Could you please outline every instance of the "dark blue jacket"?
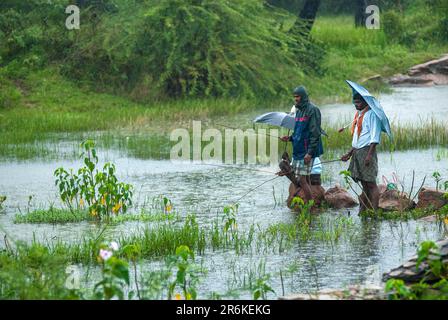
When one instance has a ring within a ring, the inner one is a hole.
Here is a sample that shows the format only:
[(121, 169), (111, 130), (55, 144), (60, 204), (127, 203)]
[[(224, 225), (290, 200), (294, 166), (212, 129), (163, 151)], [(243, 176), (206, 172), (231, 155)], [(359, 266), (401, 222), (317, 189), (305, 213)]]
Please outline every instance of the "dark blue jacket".
[(321, 156), (323, 153), (323, 148), (321, 136), (322, 133), (321, 128), (321, 114), (319, 109), (311, 103), (309, 101), (305, 90), (300, 104), (296, 105), (297, 111), (295, 117), (295, 126), (293, 134), (290, 138), (293, 144), (293, 159), (298, 160), (303, 160), (306, 153), (310, 154), (313, 158)]

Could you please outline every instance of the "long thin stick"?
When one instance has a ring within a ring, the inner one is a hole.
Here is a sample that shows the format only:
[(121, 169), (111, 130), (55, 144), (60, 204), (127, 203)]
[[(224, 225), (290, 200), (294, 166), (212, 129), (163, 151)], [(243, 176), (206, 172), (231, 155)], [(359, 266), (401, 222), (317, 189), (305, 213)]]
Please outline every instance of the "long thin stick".
[(410, 198), (412, 196), (412, 192), (414, 187), (415, 171), (416, 170), (413, 170), (412, 181), (411, 187), (409, 195)]
[[(284, 152), (286, 152), (287, 146), (287, 141), (284, 141)], [(289, 128), (288, 131), (287, 136), (289, 136), (290, 130)]]
[[(246, 170), (259, 172), (270, 173), (274, 174), (277, 172), (275, 172), (264, 170), (253, 168), (249, 168), (240, 166), (224, 165), (217, 164), (203, 163), (196, 163), (194, 164), (203, 165), (212, 166), (224, 168), (228, 168)], [(312, 168), (319, 165), (324, 164), (341, 161), (340, 159), (336, 159), (334, 160), (324, 161), (317, 164), (315, 164), (312, 166), (309, 167)]]
[[(240, 128), (231, 127), (226, 125), (220, 124), (216, 124), (216, 125), (230, 129), (236, 130), (240, 130)], [(256, 133), (254, 134), (259, 134), (271, 137), (274, 137), (280, 139), (280, 137), (278, 136), (272, 135), (265, 133), (254, 132)]]
[(420, 187), (417, 192), (411, 200), (411, 202), (411, 204), (413, 200), (414, 202), (414, 200), (419, 194), (421, 190), (422, 189), (426, 179), (426, 174), (425, 176)]
[(260, 187), (268, 182), (272, 181), (280, 177), (281, 176), (275, 176), (275, 177), (265, 181), (262, 183), (251, 189), (242, 196), (235, 201), (234, 204), (235, 204), (240, 200), (246, 196), (253, 191)]
[(239, 166), (223, 165), (216, 164), (202, 163), (198, 163), (196, 164), (203, 165), (212, 166), (224, 168), (240, 169), (245, 170), (260, 172), (269, 173), (275, 174), (275, 172), (264, 170), (252, 168), (243, 167)]

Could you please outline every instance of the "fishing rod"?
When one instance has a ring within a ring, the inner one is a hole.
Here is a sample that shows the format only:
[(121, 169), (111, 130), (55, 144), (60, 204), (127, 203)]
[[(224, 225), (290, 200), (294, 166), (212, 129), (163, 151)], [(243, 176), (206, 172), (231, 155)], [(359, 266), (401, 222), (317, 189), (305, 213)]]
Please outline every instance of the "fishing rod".
[[(194, 164), (202, 165), (218, 167), (222, 168), (239, 169), (251, 171), (267, 173), (275, 174), (278, 172), (273, 172), (271, 171), (253, 168), (250, 168), (239, 166), (226, 165), (203, 163), (196, 163)], [(340, 159), (336, 159), (334, 160), (324, 161), (317, 164), (314, 164), (313, 166), (309, 166), (312, 168), (319, 165), (329, 163), (341, 161)]]
[(351, 121), (351, 122), (347, 124), (338, 130), (338, 133), (341, 133), (342, 132), (353, 124), (353, 121)]
[[(256, 186), (248, 191), (242, 196), (236, 200), (233, 204), (236, 204), (240, 200), (246, 196), (250, 193), (257, 189), (263, 185), (280, 177), (282, 176), (278, 175), (273, 178), (267, 180)], [(334, 159), (336, 160), (331, 160), (319, 163), (321, 164), (326, 163), (330, 163), (332, 162), (343, 161), (339, 159)]]
[(236, 200), (233, 204), (239, 203), (237, 202), (242, 199), (250, 193), (263, 185), (280, 177), (278, 174), (276, 177), (275, 175), (275, 177), (265, 181), (262, 183), (253, 188), (248, 191), (242, 196)]
[[(276, 176), (265, 181), (252, 188), (249, 190), (236, 200), (234, 201), (232, 205), (234, 205), (238, 203), (238, 202), (249, 194), (265, 184), (276, 179), (283, 176), (279, 175), (276, 175)], [(260, 171), (264, 172), (273, 173), (273, 172), (255, 169), (251, 168), (237, 167), (225, 165), (204, 164), (204, 165), (208, 165), (224, 167), (231, 167), (240, 169), (244, 169), (256, 171)], [(320, 164), (330, 163), (334, 162), (343, 161), (339, 159), (334, 159), (336, 160), (332, 160), (321, 162)], [(221, 206), (218, 206), (214, 207), (209, 207), (209, 209), (216, 208), (221, 208)], [(314, 167), (315, 165), (311, 166)]]
[(240, 166), (222, 165), (216, 164), (202, 163), (198, 163), (201, 165), (215, 166), (216, 167), (227, 168), (240, 169), (252, 171), (262, 172), (266, 173), (270, 173), (275, 174), (275, 172), (264, 170), (253, 168), (249, 168)]
[[(237, 128), (221, 124), (216, 124), (216, 125), (230, 129), (236, 130), (240, 130), (240, 128)], [(280, 137), (278, 136), (272, 135), (265, 133), (254, 132), (256, 133), (254, 134), (261, 134), (266, 136), (273, 137), (280, 139)]]

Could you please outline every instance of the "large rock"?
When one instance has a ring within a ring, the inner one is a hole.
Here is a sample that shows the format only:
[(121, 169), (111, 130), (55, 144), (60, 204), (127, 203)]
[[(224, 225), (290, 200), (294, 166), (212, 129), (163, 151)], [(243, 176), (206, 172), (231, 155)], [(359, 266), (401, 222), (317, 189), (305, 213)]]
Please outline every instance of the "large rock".
[(406, 194), (403, 194), (396, 190), (387, 190), (387, 189), (380, 193), (379, 204), (379, 208), (385, 211), (402, 211), (409, 210), (415, 208), (416, 204), (415, 202), (410, 200)]
[(418, 199), (417, 208), (422, 209), (426, 209), (430, 208), (435, 209), (439, 209), (445, 205), (448, 204), (448, 200), (444, 197), (445, 192), (434, 190), (436, 189), (426, 188), (422, 188), (418, 196)]
[(338, 209), (345, 208), (350, 208), (355, 206), (358, 204), (352, 196), (343, 188), (338, 185), (335, 186), (335, 187), (328, 189), (324, 196), (326, 203), (332, 208)]
[[(411, 257), (408, 261), (396, 268), (395, 268), (388, 272), (383, 274), (382, 280), (386, 281), (392, 278), (395, 279), (400, 279), (407, 283), (416, 283), (420, 281), (425, 275), (428, 282), (437, 281), (438, 279), (431, 273), (428, 274), (427, 272), (430, 268), (426, 262), (422, 262), (417, 269), (417, 260), (418, 258), (416, 254), (415, 256)], [(440, 250), (441, 259), (443, 264), (448, 264), (448, 239), (436, 242)], [(439, 257), (435, 255), (430, 255), (429, 258), (432, 259), (439, 259)]]
[(380, 286), (369, 285), (365, 286), (359, 285), (354, 285), (344, 289), (324, 289), (319, 291), (315, 293), (305, 294), (294, 294), (286, 296), (280, 297), (279, 296), (279, 300), (378, 300), (385, 299), (384, 288)]
[[(312, 185), (310, 186), (311, 190), (313, 199), (315, 203), (315, 205), (320, 206), (324, 200), (325, 198), (325, 189), (320, 185)], [(292, 182), (289, 187), (289, 196), (287, 200), (287, 204), (290, 209), (291, 207), (291, 203), (293, 199), (293, 198), (298, 196), (303, 199), (305, 195), (302, 188), (295, 186)]]
[(393, 85), (414, 85), (419, 86), (442, 85), (448, 85), (448, 55), (446, 55), (441, 58), (417, 65), (413, 67), (408, 71), (407, 75), (398, 74), (389, 79), (389, 83)]

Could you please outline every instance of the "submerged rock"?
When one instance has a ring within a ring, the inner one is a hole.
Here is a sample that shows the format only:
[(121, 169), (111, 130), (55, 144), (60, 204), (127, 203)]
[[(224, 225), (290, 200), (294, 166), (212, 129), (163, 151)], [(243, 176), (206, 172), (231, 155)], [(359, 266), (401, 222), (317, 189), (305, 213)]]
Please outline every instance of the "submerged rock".
[(358, 204), (355, 200), (348, 192), (348, 191), (338, 185), (334, 187), (329, 189), (325, 192), (324, 198), (327, 204), (332, 208), (338, 209), (345, 208), (350, 208), (355, 206)]
[(364, 286), (354, 285), (356, 286), (351, 286), (346, 289), (327, 289), (321, 290), (315, 293), (309, 294), (295, 294), (282, 297), (279, 297), (279, 300), (376, 300), (385, 299), (384, 288), (377, 286)]
[(387, 189), (380, 193), (379, 204), (379, 208), (385, 211), (402, 211), (409, 210), (415, 208), (416, 204), (413, 200), (412, 202), (404, 192), (403, 194), (396, 190), (387, 190)]
[(445, 192), (434, 190), (436, 189), (426, 188), (422, 188), (418, 196), (418, 199), (417, 208), (422, 209), (431, 209), (431, 208), (436, 210), (448, 204), (448, 199), (444, 198)]
[(413, 67), (408, 71), (407, 75), (398, 74), (389, 79), (389, 83), (393, 85), (413, 85), (420, 86), (443, 85), (448, 85), (448, 55), (446, 55), (441, 58), (417, 65)]
[(432, 222), (436, 222), (438, 220), (437, 215), (432, 215), (428, 216), (418, 219), (419, 221)]
[[(412, 283), (416, 283), (423, 279), (425, 275), (428, 282), (439, 280), (431, 273), (426, 273), (430, 269), (427, 263), (423, 261), (417, 269), (417, 254), (416, 256), (411, 257), (408, 261), (396, 268), (395, 268), (388, 272), (383, 274), (382, 281), (386, 281), (393, 278), (396, 279), (400, 279), (409, 284)], [(436, 242), (436, 243), (440, 249), (441, 258), (443, 264), (448, 264), (448, 239)], [(430, 255), (429, 258), (432, 259), (440, 259), (435, 255)]]
[[(320, 206), (324, 200), (325, 198), (325, 189), (320, 185), (313, 185), (313, 184), (310, 186), (311, 190), (313, 199), (316, 206)], [(293, 198), (298, 196), (303, 199), (305, 195), (302, 188), (295, 186), (292, 182), (289, 187), (289, 196), (287, 200), (287, 204), (290, 209), (291, 207), (291, 201), (292, 203)]]

